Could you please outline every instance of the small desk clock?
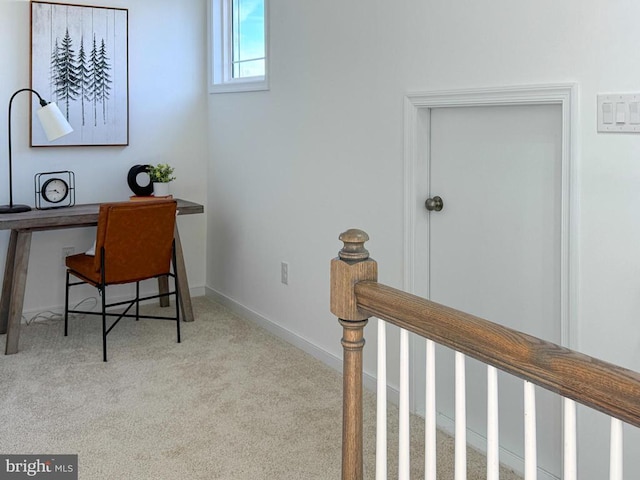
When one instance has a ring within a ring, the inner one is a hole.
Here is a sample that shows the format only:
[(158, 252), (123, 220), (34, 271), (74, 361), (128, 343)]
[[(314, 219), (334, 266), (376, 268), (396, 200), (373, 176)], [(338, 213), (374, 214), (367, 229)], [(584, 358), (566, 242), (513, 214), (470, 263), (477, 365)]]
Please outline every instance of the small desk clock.
[(75, 205), (75, 174), (71, 171), (57, 171), (55, 172), (47, 172), (37, 173), (34, 178), (35, 192), (35, 208), (41, 210), (68, 207)]

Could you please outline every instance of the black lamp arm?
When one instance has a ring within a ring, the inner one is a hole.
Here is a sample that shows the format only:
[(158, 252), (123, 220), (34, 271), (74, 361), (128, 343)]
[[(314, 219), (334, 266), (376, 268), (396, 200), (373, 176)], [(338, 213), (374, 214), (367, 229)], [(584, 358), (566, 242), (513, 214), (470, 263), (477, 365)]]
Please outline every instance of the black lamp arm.
[(42, 98), (38, 92), (32, 89), (28, 88), (24, 88), (15, 92), (10, 99), (9, 106), (9, 108), (11, 108), (11, 104), (15, 96), (22, 92), (27, 91), (29, 91), (33, 93), (38, 97), (40, 105), (44, 107), (45, 106), (49, 103)]
[(39, 100), (41, 106), (45, 107), (48, 103), (42, 98), (38, 92), (32, 89), (28, 88), (24, 88), (15, 92), (11, 97), (9, 102), (8, 117), (8, 148), (9, 170), (9, 207), (12, 208), (13, 207), (12, 184), (12, 150), (11, 119), (12, 103), (14, 99), (19, 93), (27, 91), (31, 92), (37, 96)]

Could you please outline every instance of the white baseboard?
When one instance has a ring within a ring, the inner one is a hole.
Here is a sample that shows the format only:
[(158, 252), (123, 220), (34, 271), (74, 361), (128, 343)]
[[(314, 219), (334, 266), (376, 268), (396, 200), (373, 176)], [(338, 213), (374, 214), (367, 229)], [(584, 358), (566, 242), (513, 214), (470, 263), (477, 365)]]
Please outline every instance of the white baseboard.
[(341, 359), (322, 349), (300, 336), (281, 326), (257, 312), (241, 304), (221, 293), (209, 287), (206, 287), (206, 296), (228, 308), (239, 316), (256, 324), (269, 332), (302, 350), (337, 371), (342, 372), (342, 359)]
[(190, 295), (192, 298), (196, 297), (205, 296), (206, 294), (206, 289), (203, 285), (198, 287), (190, 287), (189, 289)]
[[(324, 350), (297, 334), (281, 326), (257, 312), (248, 308), (223, 294), (206, 286), (206, 296), (228, 308), (240, 316), (258, 325), (278, 337), (302, 350), (331, 368), (341, 373), (343, 364), (342, 359)], [(363, 376), (363, 387), (370, 391), (376, 392), (376, 377), (373, 375), (364, 371)], [(397, 404), (399, 400), (399, 392), (391, 387), (388, 387), (387, 392), (388, 400), (393, 403)]]

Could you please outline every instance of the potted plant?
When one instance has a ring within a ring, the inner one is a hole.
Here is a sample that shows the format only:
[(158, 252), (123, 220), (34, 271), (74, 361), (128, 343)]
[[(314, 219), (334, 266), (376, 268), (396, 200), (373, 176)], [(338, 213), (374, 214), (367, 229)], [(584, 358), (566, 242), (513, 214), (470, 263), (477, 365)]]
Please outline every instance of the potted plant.
[(159, 164), (157, 165), (150, 165), (147, 167), (147, 171), (153, 184), (154, 196), (158, 197), (167, 196), (169, 195), (169, 183), (177, 178), (172, 175), (175, 169), (168, 164)]

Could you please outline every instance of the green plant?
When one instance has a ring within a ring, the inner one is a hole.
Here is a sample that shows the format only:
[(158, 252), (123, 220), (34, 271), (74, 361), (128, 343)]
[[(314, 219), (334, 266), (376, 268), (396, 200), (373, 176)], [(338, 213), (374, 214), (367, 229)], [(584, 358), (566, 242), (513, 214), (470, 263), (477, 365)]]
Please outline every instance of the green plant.
[(172, 175), (175, 169), (167, 164), (160, 164), (156, 165), (150, 165), (146, 168), (152, 182), (159, 183), (167, 183), (177, 178)]

